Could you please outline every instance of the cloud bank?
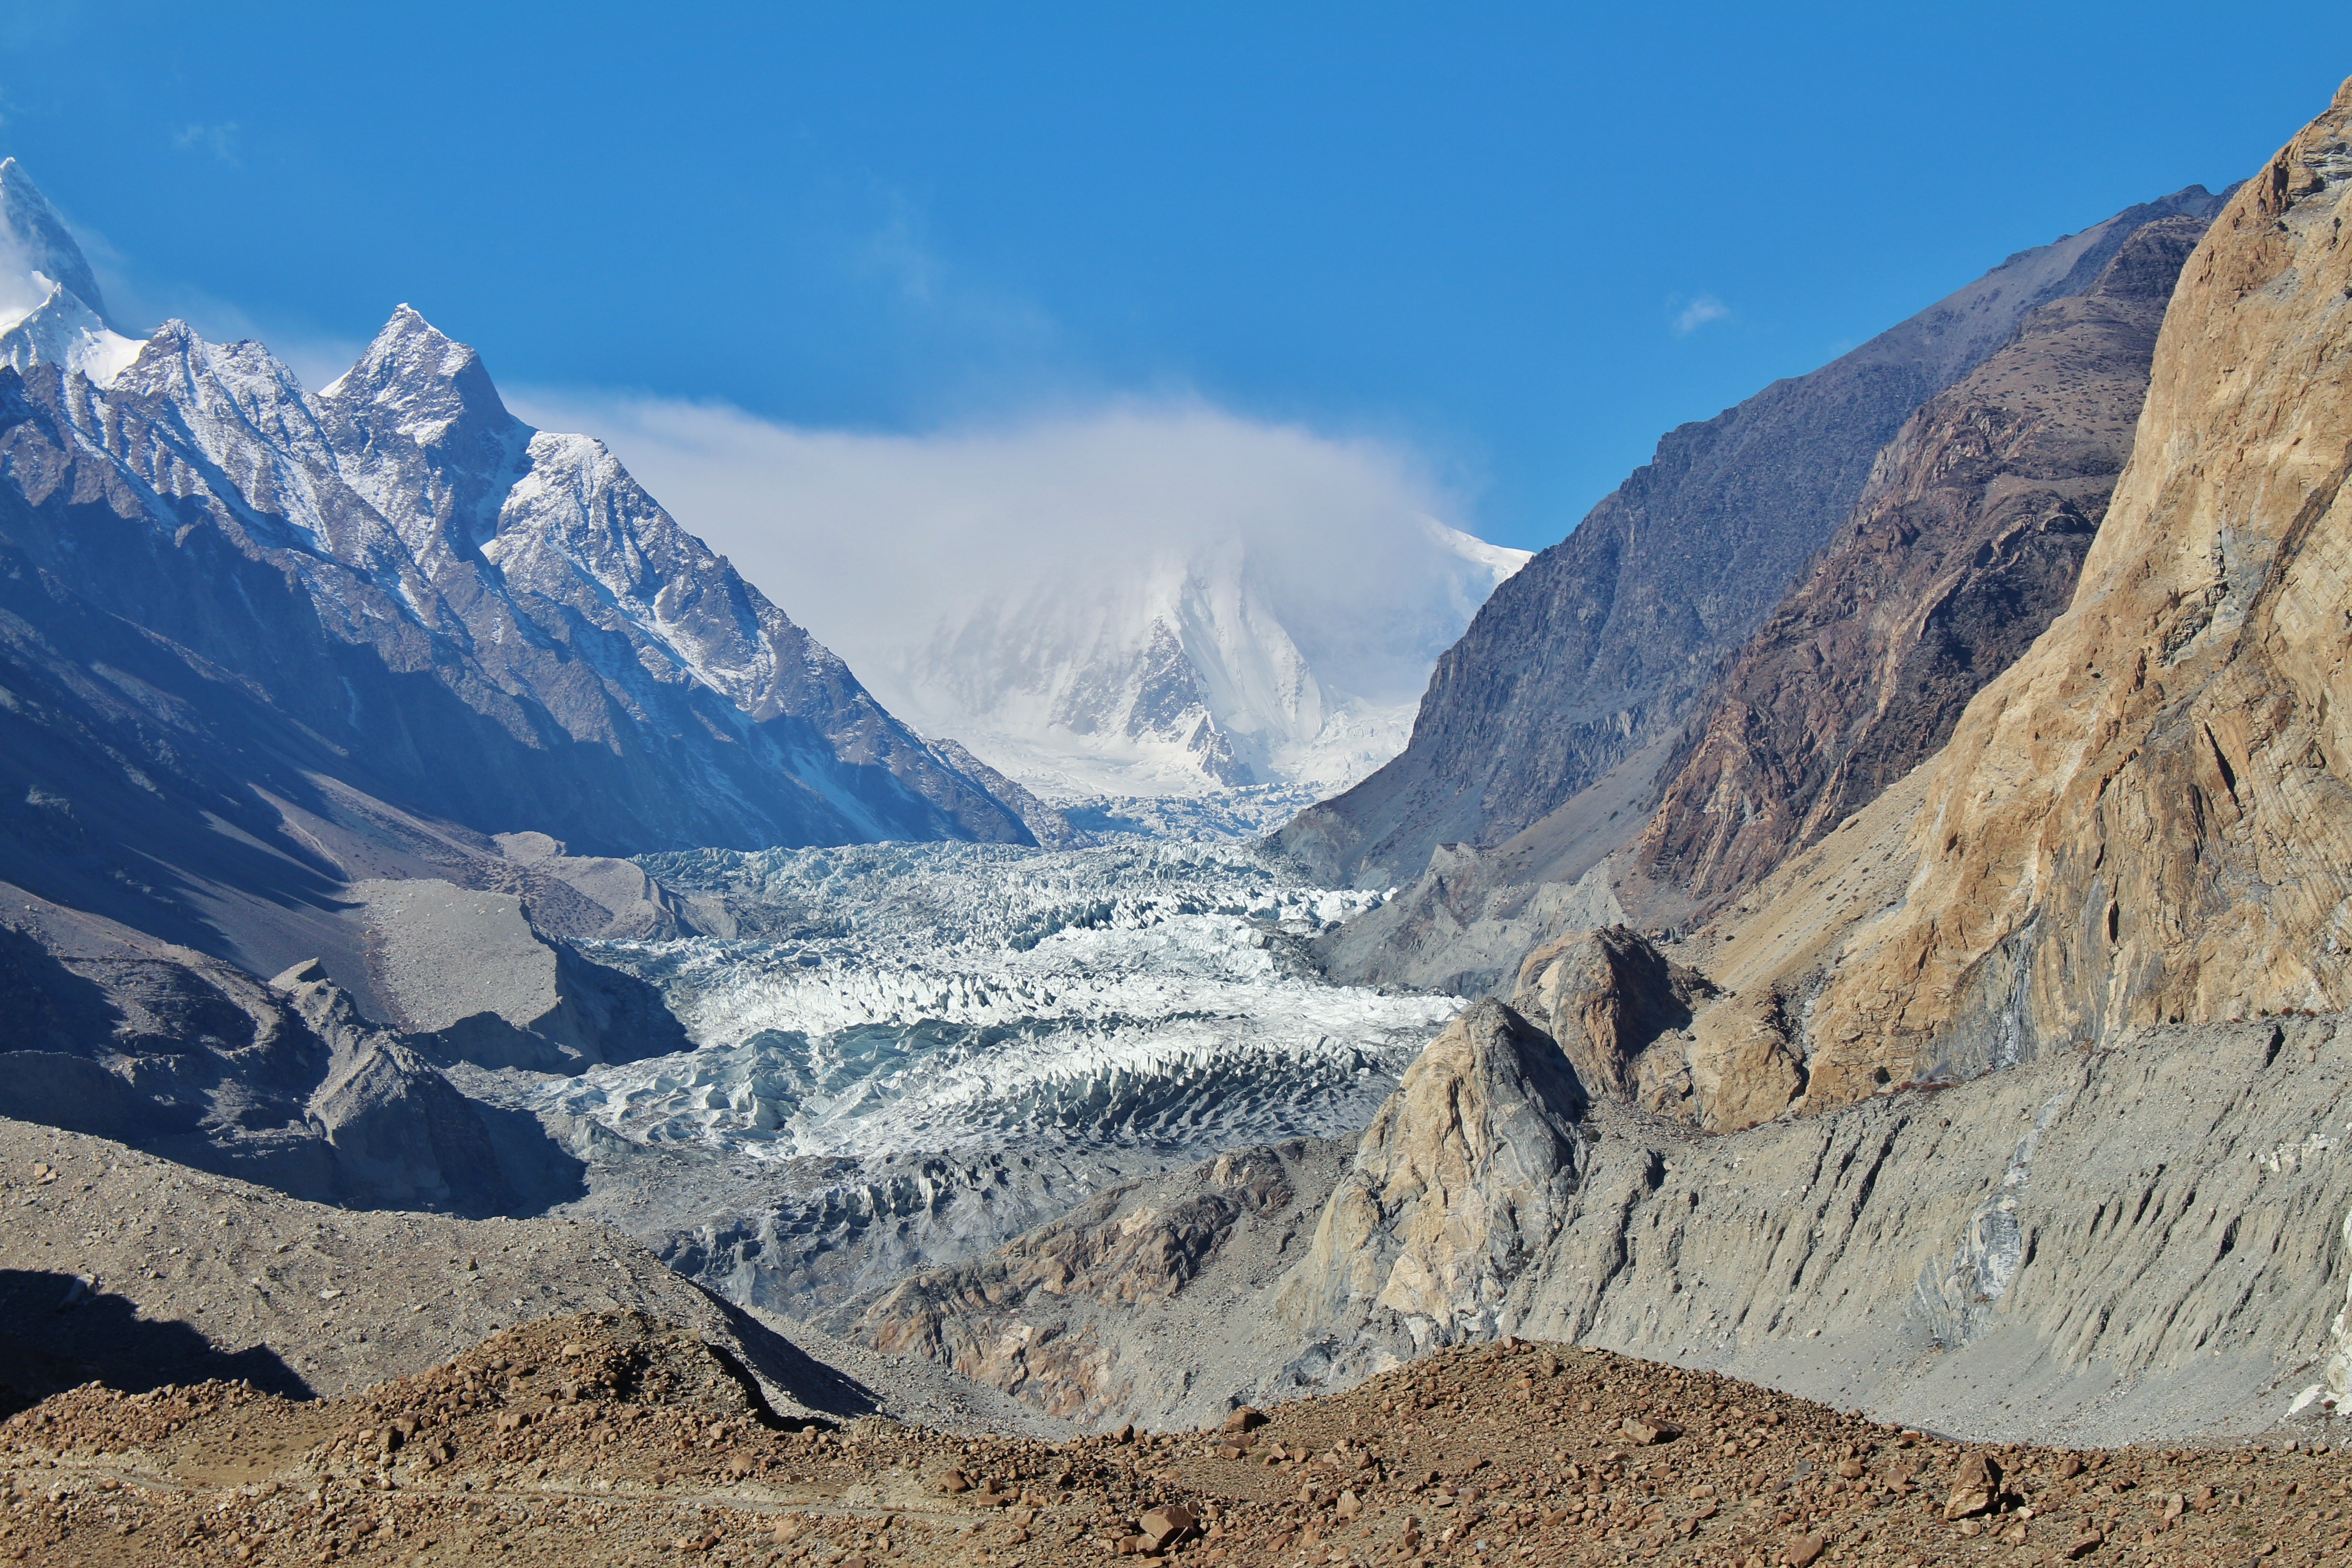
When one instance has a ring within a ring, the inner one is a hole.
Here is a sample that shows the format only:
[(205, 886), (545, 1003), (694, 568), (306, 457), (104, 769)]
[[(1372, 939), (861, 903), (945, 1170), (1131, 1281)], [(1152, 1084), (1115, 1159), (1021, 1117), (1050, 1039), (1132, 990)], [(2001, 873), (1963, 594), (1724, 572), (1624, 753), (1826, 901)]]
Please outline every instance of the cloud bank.
[(1105, 593), (1146, 574), (1243, 552), (1282, 621), (1323, 679), (1367, 700), (1411, 701), (1486, 588), (1433, 581), (1432, 530), (1465, 510), (1414, 453), (1397, 445), (1250, 420), (1198, 402), (1135, 403), (994, 427), (913, 436), (809, 430), (774, 423), (727, 405), (541, 389), (509, 399), (535, 426), (597, 435), (682, 524), (708, 540), (784, 610), (843, 656), (887, 704), (908, 703), (892, 675), (943, 620), (961, 619), (974, 605)]

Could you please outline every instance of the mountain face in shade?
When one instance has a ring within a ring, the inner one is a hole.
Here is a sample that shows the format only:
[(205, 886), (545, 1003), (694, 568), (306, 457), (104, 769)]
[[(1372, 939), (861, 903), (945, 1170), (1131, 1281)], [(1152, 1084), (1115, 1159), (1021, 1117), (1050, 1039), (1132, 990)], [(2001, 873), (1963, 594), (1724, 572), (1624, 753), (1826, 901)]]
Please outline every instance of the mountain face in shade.
[(1868, 492), (1814, 567), (1709, 689), (1673, 763), (1661, 805), (1633, 847), (1636, 865), (1701, 908), (1711, 908), (1827, 833), (1942, 747), (1974, 693), (2015, 660), (2073, 598), (2077, 574), (2132, 446), (2158, 334), (2181, 267), (2205, 230), (2205, 219), (2184, 214), (2137, 229), (2089, 290), (2033, 310), (2007, 346), (1916, 412), (1881, 458)]
[(47, 205), (14, 163), (0, 166), (0, 215), (12, 263), (30, 259), (1, 319), (0, 668), (10, 741), (0, 764), (7, 877), (84, 908), (147, 884), (152, 909), (118, 910), (131, 925), (190, 941), (198, 903), (173, 894), (159, 867), (180, 868), (192, 885), (277, 886), (316, 876), (281, 828), (278, 806), (354, 793), (480, 833), (538, 830), (590, 853), (946, 838), (1028, 843), (1019, 818), (880, 707), (843, 664), (660, 508), (596, 440), (534, 430), (509, 414), (477, 355), (403, 306), (348, 374), (315, 395), (257, 343), (213, 344), (174, 321), (141, 344), (118, 336), (68, 279), (96, 287)]
[(1622, 771), (1610, 799), (1645, 795), (1696, 697), (1726, 658), (1759, 626), (1861, 496), (1877, 455), (1918, 405), (1983, 363), (2035, 308), (2087, 289), (2138, 227), (2179, 214), (2210, 216), (2219, 199), (2197, 185), (2009, 260), (1967, 288), (1817, 371), (1778, 383), (1716, 418), (1671, 431), (1654, 456), (1568, 536), (1502, 584), (1435, 668), (1405, 752), (1355, 788), (1303, 814), (1278, 835), (1280, 847), (1318, 875), (1370, 885), (1411, 880), (1442, 844), (1498, 845)]

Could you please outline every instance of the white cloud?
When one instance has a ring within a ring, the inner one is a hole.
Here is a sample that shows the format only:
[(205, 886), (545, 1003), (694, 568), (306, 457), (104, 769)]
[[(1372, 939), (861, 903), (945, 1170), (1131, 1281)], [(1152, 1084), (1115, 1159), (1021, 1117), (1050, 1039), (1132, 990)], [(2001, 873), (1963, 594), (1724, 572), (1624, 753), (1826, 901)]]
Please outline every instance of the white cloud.
[(1702, 294), (1685, 303), (1674, 319), (1673, 329), (1677, 335), (1686, 336), (1709, 323), (1728, 319), (1733, 313), (1730, 308), (1720, 300), (1710, 294)]
[(991, 599), (1033, 601), (1040, 595), (1115, 592), (1144, 572), (1240, 548), (1278, 602), (1273, 606), (1322, 675), (1363, 696), (1417, 698), (1439, 647), (1417, 647), (1412, 627), (1429, 622), (1432, 519), (1459, 519), (1463, 509), (1415, 453), (1401, 446), (1246, 419), (1200, 402), (1133, 402), (1003, 426), (913, 436), (799, 429), (725, 405), (541, 388), (509, 398), (516, 412), (537, 426), (597, 435), (681, 523), (727, 554), (751, 581), (892, 698), (887, 671), (943, 618)]
[(236, 166), (239, 163), (236, 148), (240, 126), (235, 121), (226, 121), (216, 125), (192, 123), (174, 130), (173, 133), (173, 145), (181, 149), (205, 153), (224, 163)]

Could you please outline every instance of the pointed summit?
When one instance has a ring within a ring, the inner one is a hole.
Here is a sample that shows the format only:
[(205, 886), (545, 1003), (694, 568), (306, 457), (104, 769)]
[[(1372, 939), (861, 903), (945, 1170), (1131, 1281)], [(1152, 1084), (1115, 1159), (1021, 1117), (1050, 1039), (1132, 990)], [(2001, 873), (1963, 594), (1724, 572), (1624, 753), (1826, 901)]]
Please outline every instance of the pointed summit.
[(100, 288), (82, 252), (60, 217), (16, 158), (0, 159), (0, 308), (20, 317), (43, 301), (49, 290), (30, 281), (32, 273), (38, 272), (52, 284), (63, 286), (103, 322), (107, 314)]
[(407, 303), (400, 304), (354, 366), (320, 394), (348, 405), (368, 405), (394, 413), (401, 428), (422, 439), (425, 427), (465, 420), (480, 425), (503, 426), (514, 422), (475, 350), (443, 334)]

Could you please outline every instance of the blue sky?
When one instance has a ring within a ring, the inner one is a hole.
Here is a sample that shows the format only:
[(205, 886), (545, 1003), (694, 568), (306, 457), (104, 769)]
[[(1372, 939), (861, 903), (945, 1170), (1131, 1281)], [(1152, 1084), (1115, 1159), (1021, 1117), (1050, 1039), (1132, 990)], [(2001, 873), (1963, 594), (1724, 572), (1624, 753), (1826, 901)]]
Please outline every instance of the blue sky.
[(363, 341), (401, 300), (479, 348), (503, 385), (711, 402), (794, 427), (921, 435), (1158, 397), (1392, 445), (1424, 460), (1465, 526), (1525, 548), (1554, 542), (1671, 427), (1821, 363), (2019, 250), (2176, 187), (2245, 176), (2352, 72), (2352, 7), (2332, 5), (1617, 5), (856, 4), (823, 6), (49, 5), (21, 0), (0, 16), (0, 140), (99, 247), (128, 326), (178, 313), (215, 335), (260, 334), (310, 372)]

